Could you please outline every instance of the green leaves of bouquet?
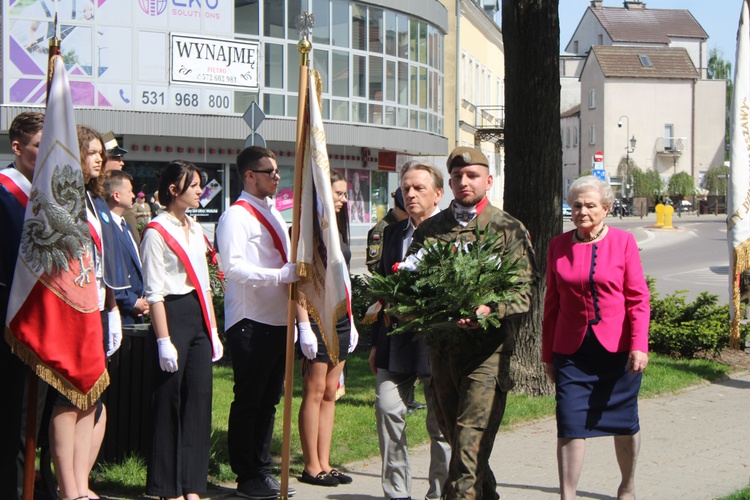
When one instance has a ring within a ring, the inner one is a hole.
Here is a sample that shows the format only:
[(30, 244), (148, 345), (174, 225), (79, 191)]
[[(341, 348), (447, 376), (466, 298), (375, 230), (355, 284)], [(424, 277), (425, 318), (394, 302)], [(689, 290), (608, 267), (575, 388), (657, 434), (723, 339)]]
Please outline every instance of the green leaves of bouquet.
[[(381, 299), (385, 305), (385, 312), (398, 321), (391, 334), (414, 332), (424, 335), (429, 342), (443, 339), (446, 335), (454, 337), (458, 334), (476, 334), (476, 329), (459, 329), (455, 322), (461, 318), (472, 318), (477, 320), (482, 330), (499, 326), (502, 317), (497, 309), (517, 302), (519, 297), (527, 292), (531, 284), (525, 273), (525, 262), (519, 260), (503, 259), (498, 250), (502, 243), (501, 235), (488, 230), (483, 233), (477, 230), (475, 234), (476, 241), (463, 243), (432, 241), (401, 263), (394, 265), (394, 273), (386, 277), (376, 274), (368, 279), (369, 294), (373, 301)], [(490, 306), (493, 312), (486, 316), (477, 317), (474, 312), (482, 304)]]

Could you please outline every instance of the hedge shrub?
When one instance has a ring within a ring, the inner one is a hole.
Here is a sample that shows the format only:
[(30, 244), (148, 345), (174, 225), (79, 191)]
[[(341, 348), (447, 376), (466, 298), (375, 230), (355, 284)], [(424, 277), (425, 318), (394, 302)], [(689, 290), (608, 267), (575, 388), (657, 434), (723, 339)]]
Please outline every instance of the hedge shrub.
[[(648, 282), (651, 293), (651, 321), (649, 337), (649, 349), (658, 353), (690, 358), (700, 353), (716, 354), (729, 345), (729, 305), (718, 305), (718, 296), (704, 291), (693, 302), (687, 302), (685, 297), (686, 291), (678, 291), (662, 298), (654, 289), (654, 280), (649, 278)], [(744, 345), (744, 340), (748, 332), (749, 325), (741, 325), (741, 345)]]

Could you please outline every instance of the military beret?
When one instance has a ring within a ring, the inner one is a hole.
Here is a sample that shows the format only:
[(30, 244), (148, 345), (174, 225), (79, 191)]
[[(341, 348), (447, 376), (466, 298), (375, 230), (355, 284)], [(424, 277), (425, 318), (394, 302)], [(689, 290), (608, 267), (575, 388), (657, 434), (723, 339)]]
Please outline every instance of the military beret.
[(401, 188), (400, 187), (395, 191), (394, 196), (395, 204), (397, 207), (403, 211), (406, 211), (405, 206), (404, 200)]
[(471, 165), (481, 165), (489, 168), (489, 162), (487, 158), (479, 149), (461, 146), (454, 149), (448, 157), (446, 165), (449, 173), (453, 167), (461, 167)]

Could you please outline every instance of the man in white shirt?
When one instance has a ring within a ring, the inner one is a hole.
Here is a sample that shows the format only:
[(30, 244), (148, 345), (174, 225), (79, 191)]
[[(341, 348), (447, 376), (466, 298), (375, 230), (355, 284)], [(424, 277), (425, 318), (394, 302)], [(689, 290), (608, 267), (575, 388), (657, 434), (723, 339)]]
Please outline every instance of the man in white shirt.
[[(288, 263), (290, 243), (287, 227), (272, 198), (277, 193), (280, 177), (274, 153), (266, 148), (250, 146), (239, 153), (236, 164), (244, 188), (239, 198), (221, 217), (217, 229), (218, 244), (227, 283), (225, 306), (226, 339), (232, 355), (235, 398), (231, 406), (228, 425), (228, 447), (230, 464), (237, 477), (237, 496), (258, 500), (278, 498), (280, 484), (271, 474), (270, 448), (276, 409), (281, 397), (284, 379), (287, 319), (288, 284), (297, 281), (296, 264)], [(295, 492), (289, 488), (289, 496)]]
[[(411, 500), (411, 473), (407, 447), (405, 418), (417, 379), (423, 382), (427, 408), (426, 426), (431, 440), (428, 480), (430, 485), (424, 499), (440, 499), (442, 483), (447, 479), (450, 456), (450, 445), (440, 432), (430, 387), (430, 372), (427, 347), (423, 338), (408, 334), (391, 336), (382, 316), (372, 329), (371, 341), (372, 345), (369, 360), (371, 369), (376, 376), (376, 397), (375, 408), (381, 456), (383, 463), (381, 481), (385, 497), (394, 500)], [(377, 271), (382, 275), (392, 274), (392, 265), (403, 260), (410, 245), (416, 228), (425, 220), (440, 212), (438, 205), (443, 193), (443, 175), (436, 166), (428, 162), (414, 161), (406, 164), (401, 171), (401, 190), (408, 219), (386, 226), (383, 235), (382, 252)]]
[(138, 247), (136, 242), (134, 229), (124, 218), (125, 212), (132, 209), (134, 196), (131, 175), (121, 170), (113, 170), (106, 173), (104, 184), (106, 199), (114, 224), (118, 227), (116, 242), (120, 246), (125, 257), (126, 272), (130, 283), (130, 288), (114, 290), (115, 297), (122, 319), (122, 324), (128, 324), (143, 323), (143, 314), (148, 314), (149, 307), (143, 293), (143, 275)]

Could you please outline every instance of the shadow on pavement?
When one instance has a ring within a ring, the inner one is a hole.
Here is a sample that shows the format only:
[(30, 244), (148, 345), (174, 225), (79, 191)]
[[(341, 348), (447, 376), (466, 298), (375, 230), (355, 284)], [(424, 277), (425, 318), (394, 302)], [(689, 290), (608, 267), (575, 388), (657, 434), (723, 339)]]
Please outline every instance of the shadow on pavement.
[(715, 384), (738, 389), (750, 389), (750, 381), (733, 379), (729, 378), (731, 379), (726, 379), (715, 382)]
[[(498, 487), (521, 491), (536, 491), (553, 494), (559, 494), (559, 487), (548, 487), (528, 485), (504, 483), (498, 483)], [(614, 498), (610, 495), (602, 494), (577, 490), (577, 497), (604, 500)], [(502, 488), (499, 492), (502, 499)]]

